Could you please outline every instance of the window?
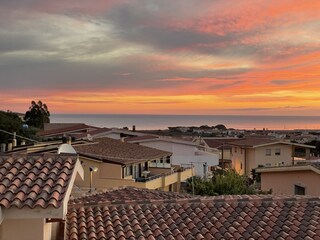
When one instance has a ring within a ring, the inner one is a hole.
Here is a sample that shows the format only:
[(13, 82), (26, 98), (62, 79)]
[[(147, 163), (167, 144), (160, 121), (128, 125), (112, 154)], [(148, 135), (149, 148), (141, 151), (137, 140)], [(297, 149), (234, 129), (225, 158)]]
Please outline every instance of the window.
[(170, 165), (170, 157), (169, 155), (166, 159), (166, 163), (169, 163)]
[(271, 149), (266, 149), (266, 156), (271, 156)]
[(125, 176), (129, 176), (132, 175), (132, 166), (126, 166), (125, 171)]
[(275, 155), (281, 155), (281, 149), (280, 148), (276, 148), (275, 151)]
[(294, 194), (297, 195), (305, 195), (305, 187), (303, 187), (298, 185), (294, 185)]

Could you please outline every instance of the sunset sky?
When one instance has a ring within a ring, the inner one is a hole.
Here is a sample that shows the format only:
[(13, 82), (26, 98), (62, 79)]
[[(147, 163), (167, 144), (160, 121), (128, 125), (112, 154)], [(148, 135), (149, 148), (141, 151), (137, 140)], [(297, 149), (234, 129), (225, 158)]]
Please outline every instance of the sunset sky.
[(48, 105), (51, 113), (195, 114), (288, 115), (320, 115), (320, 0), (314, 0), (179, 0), (24, 0), (0, 1), (0, 109), (25, 112), (29, 106), (31, 101), (40, 99)]

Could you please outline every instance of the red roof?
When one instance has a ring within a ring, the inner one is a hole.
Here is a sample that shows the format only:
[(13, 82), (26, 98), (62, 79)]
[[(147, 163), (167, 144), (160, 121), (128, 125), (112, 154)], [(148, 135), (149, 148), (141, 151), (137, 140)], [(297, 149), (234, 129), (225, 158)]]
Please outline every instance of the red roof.
[(33, 208), (37, 207), (46, 208), (50, 206), (57, 208), (60, 206), (65, 196), (77, 159), (77, 155), (57, 154), (9, 154), (2, 155), (0, 157), (0, 206), (6, 208), (16, 207), (21, 208), (26, 207)]
[(147, 199), (143, 202), (132, 201), (128, 202), (111, 202), (96, 195), (97, 201), (91, 200), (82, 204), (69, 205), (67, 221), (67, 239), (78, 239), (204, 239), (314, 239), (320, 235), (320, 197), (290, 197), (265, 195), (241, 196), (227, 196), (165, 199), (159, 200)]

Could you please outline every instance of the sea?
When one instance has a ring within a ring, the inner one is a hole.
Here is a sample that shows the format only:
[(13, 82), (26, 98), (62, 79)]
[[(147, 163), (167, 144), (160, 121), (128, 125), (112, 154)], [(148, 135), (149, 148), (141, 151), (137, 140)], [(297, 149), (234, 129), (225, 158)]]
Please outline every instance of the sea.
[(94, 126), (112, 128), (117, 128), (128, 127), (130, 130), (134, 124), (137, 130), (163, 130), (169, 127), (182, 126), (199, 126), (203, 125), (214, 126), (218, 124), (223, 124), (228, 128), (254, 130), (260, 130), (264, 129), (275, 130), (311, 129), (320, 129), (320, 116), (255, 116), (233, 115), (154, 115), (132, 114), (52, 114), (50, 118), (52, 123), (83, 123)]

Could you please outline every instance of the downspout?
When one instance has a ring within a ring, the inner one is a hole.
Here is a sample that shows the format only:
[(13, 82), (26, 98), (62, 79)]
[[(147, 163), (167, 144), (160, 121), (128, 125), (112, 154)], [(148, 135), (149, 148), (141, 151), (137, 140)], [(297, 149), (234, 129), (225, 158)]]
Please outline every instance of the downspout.
[(244, 148), (244, 169), (245, 173), (244, 171), (245, 175), (247, 175), (247, 159), (246, 148)]

